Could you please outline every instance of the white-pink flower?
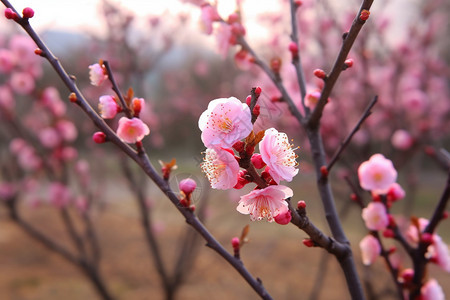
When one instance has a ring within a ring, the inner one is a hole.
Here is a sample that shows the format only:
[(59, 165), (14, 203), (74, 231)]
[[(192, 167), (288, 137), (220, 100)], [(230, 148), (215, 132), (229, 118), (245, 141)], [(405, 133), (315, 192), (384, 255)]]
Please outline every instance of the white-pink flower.
[(371, 202), (367, 207), (362, 210), (362, 217), (365, 222), (366, 227), (370, 230), (383, 230), (388, 226), (389, 222), (389, 218), (385, 207), (383, 203), (377, 202)]
[(238, 211), (243, 214), (249, 214), (252, 221), (265, 219), (266, 217), (268, 222), (273, 222), (275, 217), (281, 214), (286, 213), (288, 209), (288, 205), (285, 199), (293, 196), (293, 191), (288, 187), (280, 185), (271, 185), (263, 189), (258, 189), (254, 190), (247, 195), (241, 196), (237, 210)]
[(106, 119), (110, 119), (114, 118), (117, 114), (118, 110), (118, 106), (113, 96), (109, 95), (104, 95), (99, 98), (99, 102), (98, 107), (102, 118)]
[(358, 175), (361, 187), (366, 190), (373, 191), (379, 194), (386, 193), (388, 188), (396, 181), (397, 177), (397, 172), (395, 169), (391, 160), (387, 159), (381, 154), (373, 154), (369, 160), (364, 162), (359, 166), (358, 171)]
[(119, 120), (118, 125), (117, 134), (121, 140), (127, 143), (135, 143), (141, 141), (144, 137), (150, 133), (150, 130), (146, 124), (142, 122), (139, 118), (134, 118), (130, 119), (123, 117)]
[(435, 279), (430, 279), (422, 286), (421, 291), (421, 300), (445, 300), (445, 296), (442, 288)]
[(292, 148), (292, 147), (286, 134), (279, 132), (273, 128), (265, 130), (265, 134), (259, 145), (259, 147), (262, 159), (269, 169), (267, 170), (277, 184), (282, 180), (291, 181), (298, 172), (297, 168), (298, 164), (296, 160), (297, 156)]
[(381, 247), (378, 240), (373, 236), (372, 235), (368, 235), (362, 239), (359, 244), (361, 252), (363, 264), (366, 265), (371, 265), (381, 253)]
[(103, 68), (98, 63), (89, 66), (89, 78), (92, 85), (97, 86), (101, 85), (108, 77), (105, 73)]
[(218, 21), (221, 19), (217, 11), (217, 8), (209, 4), (206, 4), (202, 6), (201, 11), (201, 27), (203, 32), (209, 35), (211, 34), (213, 29), (212, 25), (214, 21)]
[(220, 147), (227, 148), (231, 148), (234, 143), (248, 136), (252, 130), (251, 115), (249, 107), (234, 97), (228, 98), (221, 98), (213, 100), (209, 103), (207, 110), (203, 112), (199, 119), (199, 127), (202, 132), (201, 137), (204, 144), (207, 148), (215, 148)]
[(224, 190), (233, 188), (237, 184), (238, 180), (239, 169), (239, 165), (235, 158), (233, 154), (232, 154), (226, 150), (220, 149), (206, 149), (204, 160), (201, 166), (202, 171), (205, 173), (210, 183), (212, 188), (216, 189), (220, 189)]

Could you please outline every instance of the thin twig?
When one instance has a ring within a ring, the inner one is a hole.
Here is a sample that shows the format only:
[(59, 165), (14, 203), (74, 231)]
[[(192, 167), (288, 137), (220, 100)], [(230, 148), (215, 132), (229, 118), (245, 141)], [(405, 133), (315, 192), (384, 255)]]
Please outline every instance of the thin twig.
[(116, 82), (112, 71), (108, 61), (103, 61), (103, 65), (104, 65), (106, 69), (108, 74), (108, 78), (112, 85), (112, 89), (116, 94), (118, 97), (121, 104), (123, 110), (128, 118), (132, 118), (132, 115), (130, 110)]
[(359, 121), (357, 123), (353, 129), (340, 145), (340, 146), (334, 154), (327, 166), (328, 173), (330, 171), (333, 166), (339, 158), (342, 153), (348, 145), (353, 137), (360, 128), (360, 127), (365, 120), (371, 115), (371, 110), (376, 103), (378, 99), (378, 96), (375, 96), (368, 106), (365, 110)]
[(364, 10), (369, 10), (374, 0), (364, 0), (355, 18), (349, 31), (346, 35), (338, 55), (333, 66), (331, 71), (325, 79), (324, 89), (322, 89), (320, 98), (314, 110), (310, 116), (307, 121), (308, 127), (313, 128), (318, 126), (321, 117), (325, 106), (333, 88), (337, 80), (343, 69), (344, 63), (353, 45), (355, 40), (366, 21), (360, 19), (361, 12)]

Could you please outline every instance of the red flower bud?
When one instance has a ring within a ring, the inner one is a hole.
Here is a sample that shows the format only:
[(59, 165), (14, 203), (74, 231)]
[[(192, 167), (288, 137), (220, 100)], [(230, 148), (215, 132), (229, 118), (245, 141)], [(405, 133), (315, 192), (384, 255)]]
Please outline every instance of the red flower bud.
[(23, 18), (32, 18), (34, 15), (34, 10), (32, 8), (28, 7), (26, 7), (25, 9), (24, 7), (22, 14), (23, 14)]
[(423, 233), (421, 239), (422, 242), (428, 244), (432, 244), (433, 240), (432, 234), (428, 233)]
[(261, 154), (256, 153), (252, 155), (251, 160), (252, 164), (256, 167), (255, 168), (259, 169), (263, 168), (266, 164), (265, 163), (262, 159), (262, 158)]
[(279, 73), (281, 68), (282, 62), (280, 58), (276, 57), (277, 58), (273, 58), (270, 62), (271, 69), (274, 71), (272, 72)]
[(255, 88), (255, 92), (256, 96), (259, 96), (260, 95), (262, 91), (261, 86), (260, 88), (259, 86)]
[(256, 104), (253, 110), (253, 116), (254, 114), (257, 118), (260, 114), (260, 105), (257, 104), (257, 106)]
[(394, 233), (391, 229), (387, 229), (383, 231), (383, 236), (386, 238), (392, 238), (396, 235)]
[(94, 142), (98, 144), (105, 143), (106, 141), (106, 137), (105, 133), (101, 132), (95, 132), (92, 137)]
[(240, 245), (240, 241), (238, 237), (233, 237), (231, 240), (231, 242), (233, 249), (239, 249)]
[(249, 94), (246, 99), (246, 103), (249, 107), (251, 103), (251, 97)]
[(18, 15), (10, 8), (6, 8), (4, 12), (5, 17), (8, 19), (12, 19), (16, 21), (19, 19)]
[(288, 48), (291, 53), (294, 57), (298, 55), (299, 48), (298, 47), (297, 43), (296, 43), (292, 41), (289, 44)]
[(359, 20), (365, 21), (369, 18), (370, 14), (370, 11), (366, 10), (365, 8), (364, 10), (362, 10), (359, 18), (361, 19)]
[(300, 200), (299, 202), (298, 200), (297, 207), (299, 209), (305, 209), (306, 207), (306, 202), (302, 200)]
[(193, 179), (189, 178), (188, 178), (180, 181), (179, 186), (180, 190), (186, 195), (188, 195), (192, 193), (196, 188), (197, 184), (196, 183)]
[(351, 68), (352, 67), (354, 62), (353, 59), (348, 59), (346, 60), (345, 60), (344, 64), (345, 64), (347, 68)]
[(350, 196), (350, 199), (355, 202), (358, 201), (358, 196), (354, 193), (353, 192)]
[(313, 73), (317, 78), (324, 79), (326, 78), (326, 73), (321, 69), (315, 69)]
[(322, 177), (327, 178), (329, 173), (327, 168), (326, 166), (322, 166), (321, 165), (320, 170)]
[(314, 242), (310, 239), (304, 239), (303, 242), (304, 245), (308, 247), (312, 247), (314, 246)]
[(232, 147), (239, 153), (243, 151), (244, 149), (245, 143), (241, 141), (237, 141)]

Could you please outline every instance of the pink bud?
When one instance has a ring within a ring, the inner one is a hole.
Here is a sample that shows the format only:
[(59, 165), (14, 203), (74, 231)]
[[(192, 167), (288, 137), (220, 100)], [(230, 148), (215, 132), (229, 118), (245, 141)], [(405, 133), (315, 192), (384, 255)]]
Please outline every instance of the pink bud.
[(179, 186), (180, 190), (185, 194), (187, 195), (192, 193), (196, 188), (196, 183), (193, 179), (189, 178), (188, 178), (181, 181), (180, 180)]
[(292, 41), (289, 44), (288, 48), (290, 52), (291, 52), (293, 56), (296, 56), (297, 55), (299, 50), (298, 47), (297, 43), (296, 43)]
[(23, 14), (23, 18), (32, 18), (34, 15), (34, 10), (32, 8), (28, 7), (26, 7), (25, 9), (24, 7), (22, 14)]
[(239, 249), (240, 245), (240, 241), (238, 237), (233, 237), (231, 240), (231, 242), (233, 249)]
[(260, 169), (264, 167), (266, 165), (263, 160), (261, 154), (256, 153), (252, 155), (251, 160), (252, 164), (256, 167), (254, 168)]
[(106, 137), (105, 133), (101, 132), (98, 132), (94, 133), (93, 137), (93, 141), (98, 144), (105, 143), (106, 141)]
[(345, 64), (347, 68), (351, 68), (352, 67), (354, 62), (353, 59), (348, 59), (346, 60), (345, 60), (344, 64)]
[(400, 276), (401, 276), (405, 283), (410, 282), (413, 280), (414, 276), (414, 270), (409, 268), (404, 270), (403, 271)]
[(249, 94), (246, 99), (246, 103), (249, 107), (251, 103), (251, 97)]
[(257, 106), (256, 104), (253, 110), (253, 116), (254, 114), (257, 118), (260, 114), (260, 105), (257, 104)]
[(321, 69), (315, 69), (313, 72), (314, 76), (318, 77), (316, 78), (325, 79), (326, 77), (326, 73)]
[(422, 236), (421, 241), (424, 243), (428, 244), (432, 244), (433, 240), (433, 238), (432, 234), (428, 233), (423, 233)]
[(17, 21), (18, 19), (18, 15), (10, 8), (6, 8), (4, 12), (5, 17), (8, 19), (12, 19)]
[(275, 222), (281, 225), (285, 225), (289, 224), (292, 218), (291, 213), (288, 209), (285, 213), (283, 213), (279, 214), (274, 217)]
[(262, 91), (261, 86), (260, 88), (259, 86), (255, 88), (255, 92), (256, 96), (259, 96), (260, 95)]
[(396, 235), (394, 233), (391, 229), (387, 229), (383, 231), (383, 236), (386, 238), (392, 238)]

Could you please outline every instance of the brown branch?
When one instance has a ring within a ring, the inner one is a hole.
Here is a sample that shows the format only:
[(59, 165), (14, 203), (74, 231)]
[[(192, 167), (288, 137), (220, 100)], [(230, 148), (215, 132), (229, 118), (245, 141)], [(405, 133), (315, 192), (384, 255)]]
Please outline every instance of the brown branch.
[(339, 76), (343, 70), (344, 63), (361, 29), (366, 22), (360, 19), (361, 12), (364, 10), (369, 10), (374, 0), (363, 0), (362, 4), (355, 18), (349, 31), (345, 36), (343, 43), (331, 71), (324, 80), (324, 87), (321, 92), (321, 96), (314, 110), (308, 119), (307, 122), (308, 127), (313, 128), (317, 127), (323, 112), (323, 110), (327, 102), (333, 88)]

